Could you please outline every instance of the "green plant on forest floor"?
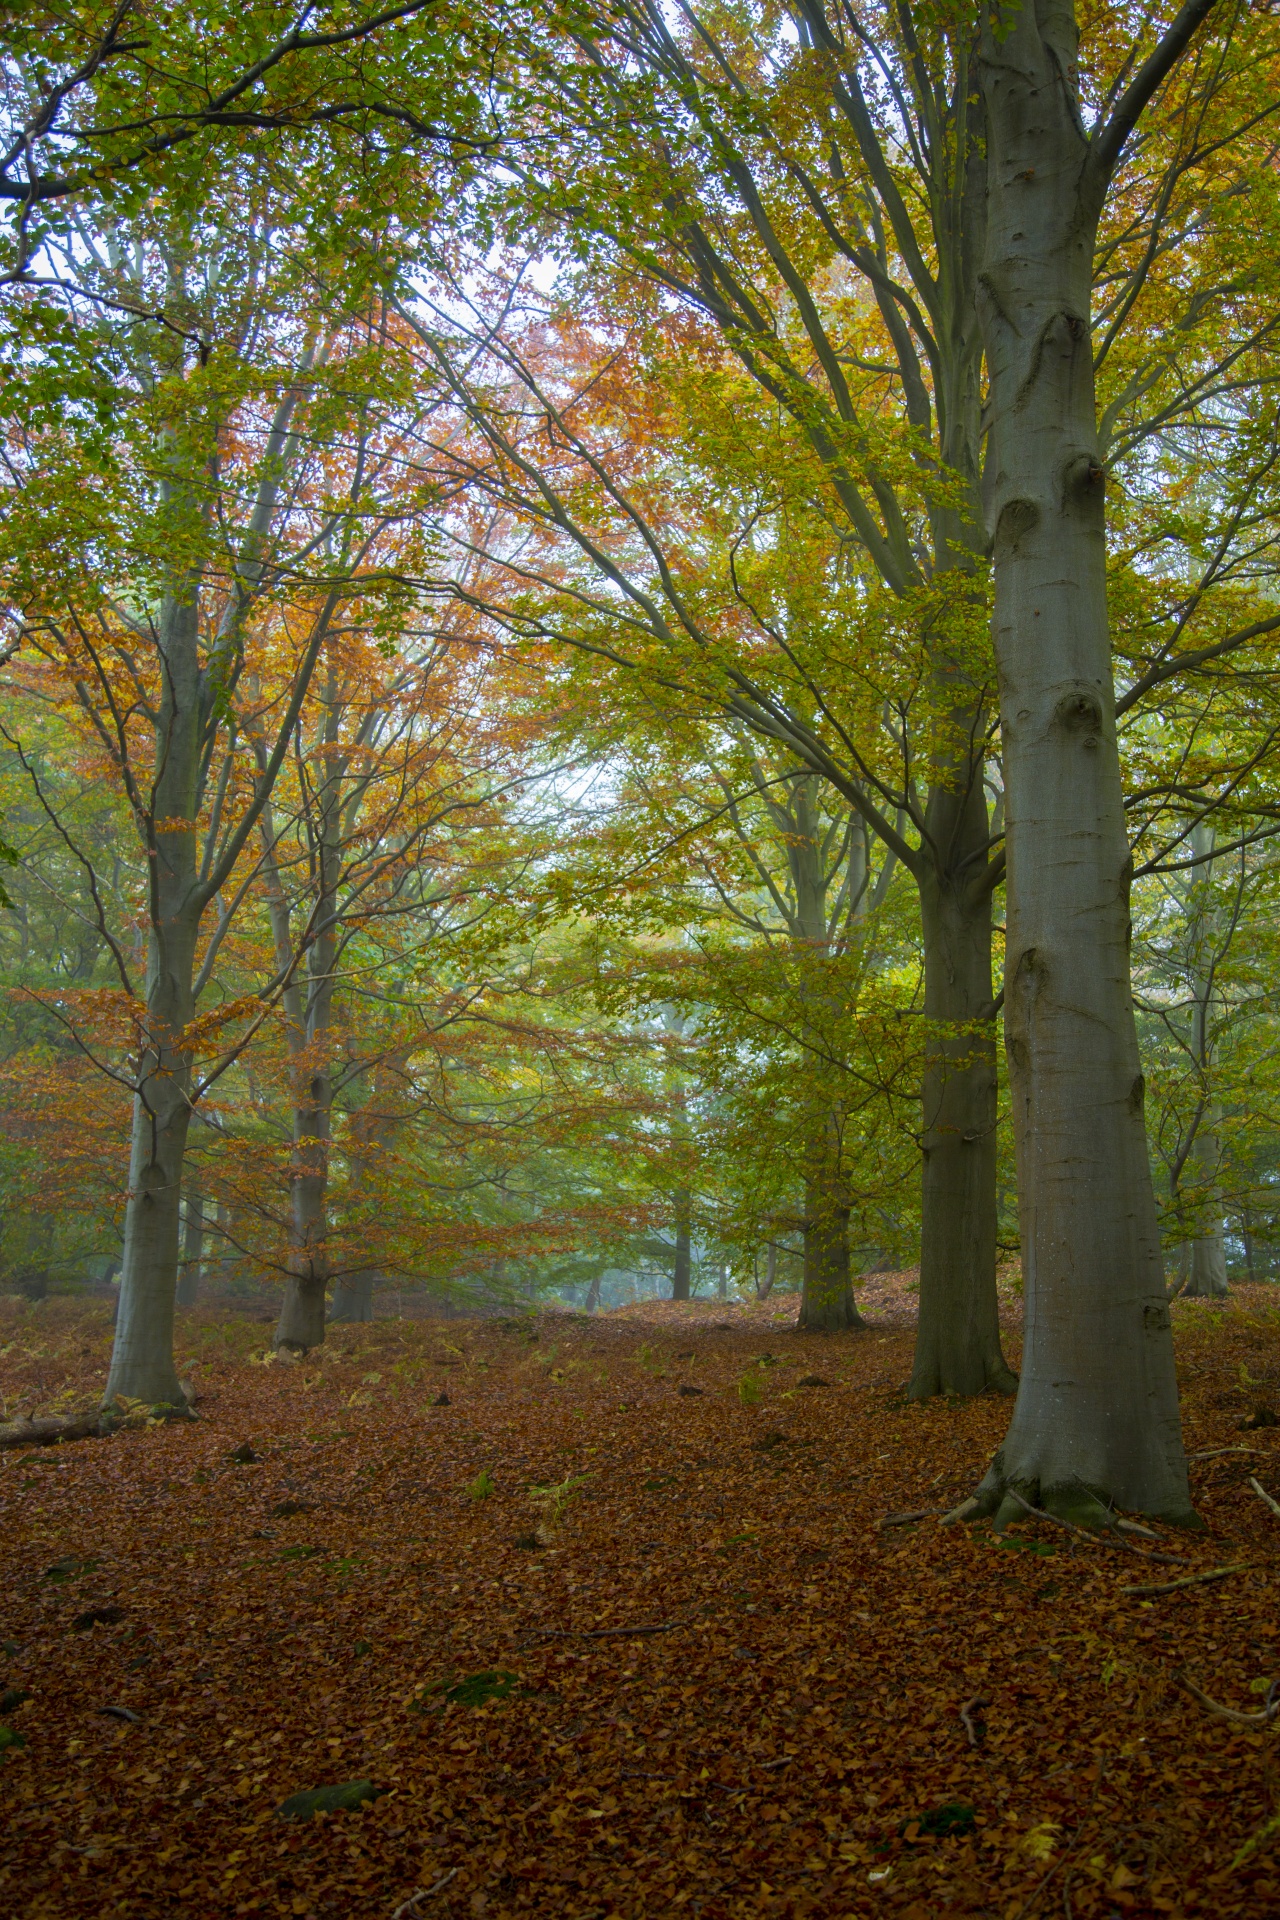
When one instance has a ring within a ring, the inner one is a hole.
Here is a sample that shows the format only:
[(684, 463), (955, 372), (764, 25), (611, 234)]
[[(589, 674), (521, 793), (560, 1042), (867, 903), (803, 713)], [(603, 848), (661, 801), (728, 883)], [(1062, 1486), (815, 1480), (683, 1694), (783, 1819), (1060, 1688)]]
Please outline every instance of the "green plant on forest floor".
[(538, 1533), (543, 1542), (558, 1531), (568, 1507), (578, 1495), (590, 1474), (569, 1475), (560, 1483), (529, 1486), (528, 1493), (529, 1499), (541, 1515)]

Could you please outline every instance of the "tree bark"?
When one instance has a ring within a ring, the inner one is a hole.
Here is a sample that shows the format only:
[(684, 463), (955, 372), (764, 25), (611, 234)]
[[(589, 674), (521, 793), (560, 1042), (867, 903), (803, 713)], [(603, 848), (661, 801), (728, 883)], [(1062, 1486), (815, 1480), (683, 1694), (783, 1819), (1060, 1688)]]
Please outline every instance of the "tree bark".
[(25, 1245), (22, 1262), (15, 1275), (15, 1283), (20, 1293), (29, 1300), (34, 1302), (46, 1299), (49, 1291), (49, 1275), (55, 1228), (54, 1216), (46, 1211), (28, 1217)]
[(331, 1323), (369, 1322), (373, 1320), (373, 1290), (376, 1276), (372, 1270), (366, 1269), (339, 1276), (335, 1282), (329, 1317)]
[(837, 1180), (828, 1169), (806, 1177), (802, 1301), (797, 1325), (806, 1331), (835, 1332), (865, 1325), (856, 1307), (851, 1284), (848, 1237), (850, 1209)]
[(175, 1304), (178, 1308), (189, 1309), (197, 1303), (205, 1233), (204, 1196), (198, 1185), (192, 1183), (188, 1185), (183, 1232), (182, 1254), (175, 1296)]
[(1144, 1091), (1129, 984), (1129, 852), (1122, 799), (1107, 614), (1104, 473), (1098, 459), (1090, 323), (1092, 260), (1102, 189), (1092, 174), (1077, 96), (1074, 9), (1041, 1), (1005, 13), (985, 30), (982, 75), (988, 126), (988, 229), (980, 301), (990, 385), (989, 508), (995, 559), (994, 633), (1000, 688), (1008, 857), (1006, 1032), (1017, 1154), (1026, 1309), (1022, 1375), (1011, 1426), (978, 1495), (1000, 1524), (1021, 1512), (1008, 1487), (1056, 1514), (1099, 1522), (1111, 1506), (1192, 1522), (1158, 1228), (1143, 1116)]
[(691, 1196), (688, 1188), (680, 1188), (675, 1195), (675, 1244), (672, 1293), (672, 1300), (688, 1300), (690, 1296), (691, 1268)]
[[(294, 1083), (294, 1149), (290, 1175), (290, 1248), (281, 1311), (273, 1342), (276, 1348), (302, 1353), (323, 1343), (329, 1266), (327, 1247), (329, 1163), (333, 1120), (333, 1084), (327, 1056), (334, 998), (337, 922), (341, 784), (346, 761), (338, 746), (340, 703), (332, 662), (328, 671), (320, 736), (320, 765), (309, 822), (315, 891), (311, 906), (304, 995), (295, 982), (283, 994)], [(263, 827), (269, 850), (270, 909), (279, 964), (287, 965), (292, 946), (288, 908), (275, 861), (273, 824), (264, 808)]]
[(184, 1157), (191, 1114), (192, 1059), (185, 1032), (194, 1016), (195, 955), (203, 902), (198, 883), (195, 833), (201, 733), (198, 596), (194, 584), (164, 597), (156, 633), (165, 677), (155, 730), (156, 775), (151, 806), (148, 938), (143, 1036), (138, 1051), (120, 1293), (113, 1353), (103, 1401), (109, 1405), (118, 1397), (173, 1407), (184, 1406), (173, 1358), (173, 1329)]
[[(925, 957), (925, 1066), (922, 1083), (922, 1224), (918, 1330), (908, 1398), (921, 1401), (937, 1394), (973, 1395), (988, 1389), (1012, 1393), (1018, 1384), (1002, 1353), (995, 1286), (997, 1081), (991, 961), (992, 937), (990, 892), (984, 888), (976, 896), (929, 866), (918, 875)], [(986, 805), (979, 804), (981, 835), (987, 833)]]

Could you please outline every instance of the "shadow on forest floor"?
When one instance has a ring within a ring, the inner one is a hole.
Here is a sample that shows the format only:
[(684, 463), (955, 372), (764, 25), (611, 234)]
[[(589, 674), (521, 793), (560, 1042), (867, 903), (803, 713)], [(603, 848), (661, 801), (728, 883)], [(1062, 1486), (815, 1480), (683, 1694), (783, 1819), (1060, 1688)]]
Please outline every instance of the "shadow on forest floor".
[[(1280, 1523), (1248, 1482), (1280, 1495), (1280, 1430), (1246, 1424), (1280, 1396), (1280, 1294), (1260, 1287), (1174, 1309), (1193, 1482), (1208, 1534), (1160, 1541), (1195, 1571), (1239, 1567), (1222, 1581), (1149, 1597), (1125, 1591), (1184, 1571), (1031, 1524), (997, 1544), (987, 1530), (941, 1529), (935, 1516), (972, 1490), (1009, 1416), (1005, 1401), (904, 1406), (911, 1333), (893, 1322), (831, 1338), (798, 1335), (773, 1304), (727, 1314), (717, 1301), (648, 1313), (347, 1326), (302, 1364), (264, 1363), (269, 1327), (206, 1309), (182, 1320), (181, 1371), (197, 1385), (199, 1420), (0, 1457), (2, 1909), (29, 1920), (289, 1915), (358, 1920), (541, 1914), (579, 1920), (793, 1916), (1275, 1915), (1280, 1909), (1280, 1839), (1255, 1838), (1273, 1813), (1273, 1729), (1214, 1718), (1177, 1683), (1177, 1670), (1237, 1713), (1261, 1712), (1280, 1663), (1277, 1575)], [(81, 1404), (101, 1388), (110, 1334), (103, 1305), (0, 1301), (0, 1395), (8, 1412)], [(310, 1819), (277, 1816), (286, 1798), (344, 1786)]]

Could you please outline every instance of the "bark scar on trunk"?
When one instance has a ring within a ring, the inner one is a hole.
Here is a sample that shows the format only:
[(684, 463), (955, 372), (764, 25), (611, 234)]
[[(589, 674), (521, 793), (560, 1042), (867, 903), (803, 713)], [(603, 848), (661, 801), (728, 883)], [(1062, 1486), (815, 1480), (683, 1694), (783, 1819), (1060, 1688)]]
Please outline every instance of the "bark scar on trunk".
[(1004, 503), (1000, 509), (995, 531), (995, 542), (997, 549), (1007, 549), (1016, 547), (1021, 539), (1035, 531), (1040, 522), (1041, 514), (1039, 506), (1033, 500), (1022, 498), (1012, 498)]

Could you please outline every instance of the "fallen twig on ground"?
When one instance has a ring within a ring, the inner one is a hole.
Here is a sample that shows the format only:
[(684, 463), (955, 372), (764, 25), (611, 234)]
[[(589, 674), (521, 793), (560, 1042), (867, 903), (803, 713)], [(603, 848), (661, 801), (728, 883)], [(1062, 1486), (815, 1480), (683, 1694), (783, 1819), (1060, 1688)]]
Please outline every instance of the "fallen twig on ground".
[(1248, 1484), (1259, 1496), (1276, 1516), (1280, 1518), (1280, 1504), (1264, 1489), (1256, 1478), (1251, 1477)]
[(959, 1710), (959, 1715), (972, 1748), (980, 1750), (985, 1733), (985, 1724), (976, 1718), (979, 1711), (991, 1703), (985, 1696), (976, 1696), (963, 1703)]
[(418, 1890), (396, 1908), (392, 1916), (392, 1920), (422, 1920), (422, 1910), (418, 1903), (433, 1896), (440, 1891), (455, 1878), (460, 1869), (455, 1866), (438, 1879), (430, 1888)]
[(1250, 1712), (1233, 1709), (1216, 1702), (1192, 1683), (1184, 1671), (1175, 1668), (1171, 1677), (1187, 1691), (1211, 1714), (1238, 1725), (1257, 1726), (1269, 1724), (1280, 1711), (1280, 1681), (1272, 1680), (1262, 1709)]
[(679, 1629), (680, 1621), (661, 1624), (652, 1624), (592, 1630), (578, 1629), (537, 1629), (521, 1646), (527, 1646), (535, 1639), (557, 1637), (575, 1637), (593, 1639), (604, 1639), (618, 1637), (639, 1637), (663, 1634)]
[(1229, 1566), (1209, 1570), (1204, 1572), (1181, 1577), (1165, 1583), (1136, 1586), (1121, 1586), (1120, 1592), (1133, 1595), (1160, 1595), (1197, 1585), (1214, 1582), (1246, 1568), (1249, 1563), (1236, 1563)]
[(946, 1513), (946, 1509), (939, 1507), (932, 1507), (927, 1509), (915, 1510), (892, 1514), (884, 1517), (877, 1522), (877, 1529), (881, 1530), (918, 1521), (924, 1518)]

